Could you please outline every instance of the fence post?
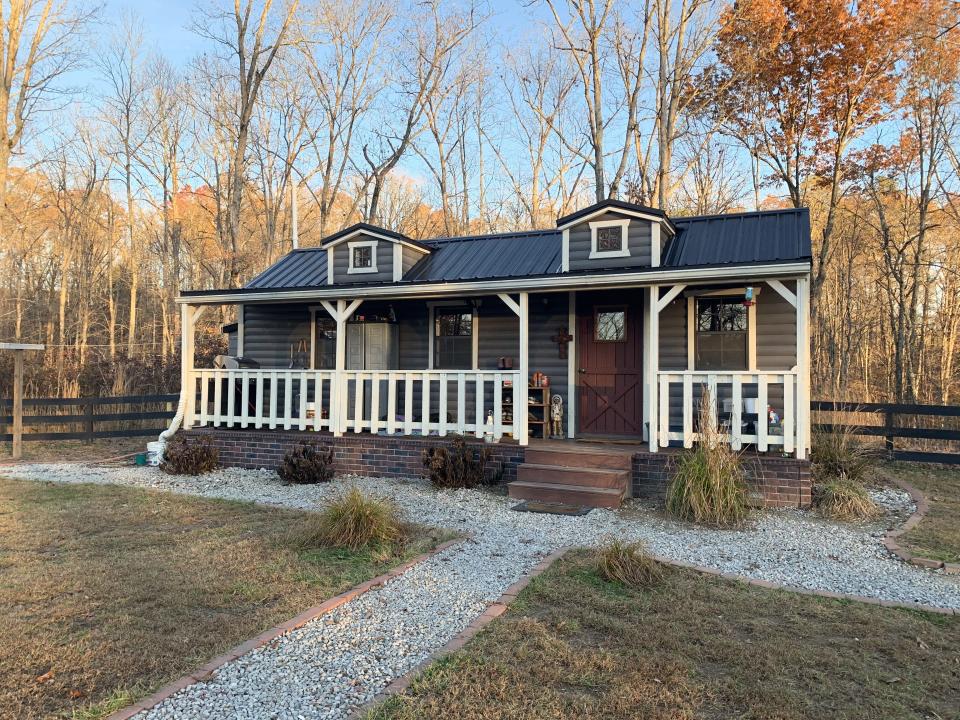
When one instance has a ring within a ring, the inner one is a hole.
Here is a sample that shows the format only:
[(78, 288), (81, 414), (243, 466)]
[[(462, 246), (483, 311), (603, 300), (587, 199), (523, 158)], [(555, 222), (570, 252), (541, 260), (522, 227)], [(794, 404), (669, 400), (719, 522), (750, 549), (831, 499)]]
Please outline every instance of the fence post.
[(893, 460), (894, 450), (894, 419), (895, 413), (893, 409), (889, 406), (884, 409), (885, 421), (885, 428), (886, 432), (885, 437), (885, 448), (889, 459)]
[(95, 398), (86, 398), (84, 401), (84, 444), (92, 444), (94, 440), (94, 408)]

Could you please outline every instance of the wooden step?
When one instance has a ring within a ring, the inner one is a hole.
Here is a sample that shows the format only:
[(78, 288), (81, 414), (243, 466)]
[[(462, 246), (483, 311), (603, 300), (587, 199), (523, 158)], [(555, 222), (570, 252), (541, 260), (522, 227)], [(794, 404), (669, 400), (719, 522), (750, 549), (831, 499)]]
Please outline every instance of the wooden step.
[(624, 493), (622, 489), (523, 481), (518, 480), (508, 484), (508, 492), (510, 497), (515, 499), (530, 500), (552, 503), (559, 503), (589, 507), (616, 508), (620, 506)]
[(530, 445), (525, 452), (525, 462), (538, 465), (555, 465), (559, 466), (631, 470), (633, 450), (613, 451), (603, 448), (593, 448), (588, 446), (572, 445), (566, 446), (561, 445), (541, 447)]
[(583, 466), (573, 467), (550, 464), (538, 464), (527, 462), (518, 466), (517, 471), (518, 480), (522, 481), (564, 485), (571, 485), (626, 490), (632, 477), (628, 469), (609, 469)]

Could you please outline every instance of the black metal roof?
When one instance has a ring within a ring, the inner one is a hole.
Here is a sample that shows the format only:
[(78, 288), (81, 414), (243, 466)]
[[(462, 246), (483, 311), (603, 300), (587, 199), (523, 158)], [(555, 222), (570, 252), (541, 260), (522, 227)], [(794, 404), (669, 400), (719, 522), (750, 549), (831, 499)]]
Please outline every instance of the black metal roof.
[(615, 210), (619, 209), (647, 214), (663, 218), (669, 222), (669, 219), (664, 211), (659, 209), (610, 198), (601, 201), (561, 217), (557, 221), (557, 226), (564, 225), (602, 209), (609, 208)]
[(425, 250), (429, 250), (428, 246), (422, 242), (410, 238), (398, 232), (363, 222), (358, 222), (323, 239), (321, 246), (325, 248), (335, 243), (341, 239), (356, 232), (366, 232), (380, 235), (398, 240), (421, 248)]
[[(810, 260), (811, 254), (809, 212), (804, 208), (707, 216), (673, 218), (676, 235), (669, 238), (662, 257), (661, 267), (674, 268), (753, 264)], [(417, 243), (430, 251), (410, 269), (399, 284), (426, 283), (550, 276), (561, 274), (562, 232), (555, 229), (427, 240)], [(327, 285), (327, 238), (321, 248), (300, 249), (290, 253), (248, 283), (245, 289), (267, 289), (319, 287)], [(605, 267), (601, 272), (619, 270), (615, 267)], [(331, 238), (344, 237), (342, 231)]]
[(323, 285), (327, 284), (327, 253), (325, 249), (317, 248), (295, 250), (290, 252), (249, 282), (245, 287), (249, 289), (260, 288), (286, 288), (305, 287)]
[(810, 236), (809, 212), (807, 208), (689, 217), (676, 217), (672, 219), (678, 231), (676, 236), (669, 241), (662, 258), (662, 265), (674, 267), (739, 264), (747, 263), (808, 260), (812, 256)]

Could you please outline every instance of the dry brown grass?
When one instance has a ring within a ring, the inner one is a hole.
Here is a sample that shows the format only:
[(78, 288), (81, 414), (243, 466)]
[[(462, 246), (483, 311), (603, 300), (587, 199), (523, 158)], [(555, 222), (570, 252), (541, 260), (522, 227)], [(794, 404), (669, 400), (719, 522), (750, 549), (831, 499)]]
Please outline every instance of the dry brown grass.
[(852, 521), (867, 520), (876, 517), (880, 514), (880, 510), (870, 497), (864, 487), (858, 482), (844, 478), (838, 478), (815, 483), (813, 489), (813, 504), (819, 513), (831, 519), (843, 521)]
[(911, 463), (899, 463), (891, 465), (882, 465), (877, 469), (881, 477), (896, 476), (912, 484), (925, 495), (929, 503), (929, 512), (919, 524), (897, 540), (914, 554), (952, 563), (960, 563), (960, 468), (942, 468)]
[[(145, 452), (147, 442), (157, 438), (151, 436), (135, 438), (121, 438), (99, 439), (89, 444), (78, 441), (32, 441), (23, 443), (23, 462), (97, 461), (138, 452)], [(0, 442), (0, 462), (11, 462), (10, 450), (11, 442)]]
[(291, 531), (289, 538), (293, 546), (303, 549), (313, 549), (325, 547), (344, 548), (354, 551), (369, 549), (379, 553), (392, 552), (394, 548), (402, 546), (406, 532), (398, 517), (395, 506), (388, 500), (365, 495), (357, 487), (352, 487), (342, 496), (331, 501), (317, 513), (313, 513)]
[(625, 720), (629, 719), (682, 720), (687, 718), (765, 720), (898, 720), (955, 717), (960, 703), (960, 619), (767, 590), (674, 569), (654, 588), (640, 591), (603, 581), (595, 572), (596, 557), (580, 551), (564, 559), (531, 583), (512, 607), (458, 653), (428, 668), (405, 694), (370, 712), (368, 720), (419, 720), (425, 718), (456, 718), (466, 720)]
[[(372, 552), (337, 550), (294, 551), (283, 542), (288, 528), (303, 517), (302, 513), (111, 486), (58, 485), (0, 479), (0, 717), (24, 719), (61, 717), (98, 718), (198, 666), (219, 653), (399, 562), (396, 556), (382, 562)], [(411, 555), (434, 543), (434, 537), (420, 534), (407, 546)]]
[(608, 581), (620, 583), (629, 587), (638, 588), (650, 587), (658, 582), (663, 576), (664, 568), (647, 553), (645, 545), (641, 542), (627, 543), (614, 539), (599, 549), (596, 555), (597, 569), (600, 576)]
[(704, 387), (700, 406), (698, 427), (701, 438), (693, 449), (683, 452), (677, 461), (674, 476), (667, 491), (666, 508), (669, 513), (684, 520), (716, 527), (733, 527), (739, 525), (748, 517), (750, 510), (748, 502), (743, 470), (740, 457), (721, 436), (710, 413), (711, 398), (708, 389)]

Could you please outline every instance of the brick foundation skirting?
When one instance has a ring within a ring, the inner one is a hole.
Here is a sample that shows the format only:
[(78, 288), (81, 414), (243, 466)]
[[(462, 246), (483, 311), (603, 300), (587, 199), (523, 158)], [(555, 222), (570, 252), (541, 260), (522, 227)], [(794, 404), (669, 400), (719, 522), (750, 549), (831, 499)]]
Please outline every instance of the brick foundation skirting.
[[(195, 428), (182, 432), (189, 438), (207, 437), (219, 451), (221, 463), (227, 466), (275, 469), (289, 450), (305, 442), (333, 448), (336, 473), (402, 478), (423, 477), (422, 451), (449, 442), (449, 438), (360, 434), (349, 433), (337, 439), (325, 432), (210, 428)], [(811, 473), (808, 461), (769, 455), (745, 454), (743, 458), (749, 487), (757, 502), (766, 507), (809, 507), (811, 503)], [(636, 452), (633, 457), (632, 490), (634, 498), (663, 499), (670, 479), (677, 452), (668, 448), (660, 453)], [(517, 479), (517, 467), (524, 462), (525, 447), (508, 443), (485, 444), (492, 454), (490, 466), (500, 482), (507, 483)], [(467, 439), (472, 443), (483, 444), (480, 440)]]

